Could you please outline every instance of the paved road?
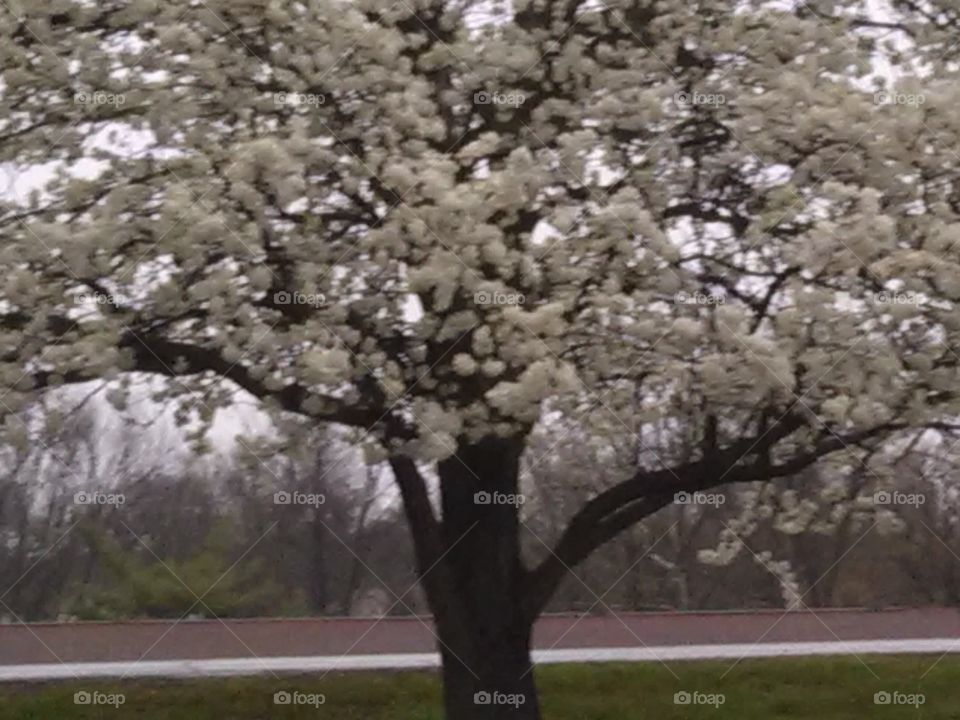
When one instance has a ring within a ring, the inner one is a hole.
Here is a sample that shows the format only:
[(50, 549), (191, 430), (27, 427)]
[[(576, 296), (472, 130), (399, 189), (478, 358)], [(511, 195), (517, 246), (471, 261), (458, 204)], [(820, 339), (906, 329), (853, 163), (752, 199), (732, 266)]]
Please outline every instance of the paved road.
[[(192, 676), (358, 669), (432, 667), (438, 663), (429, 618), (311, 619), (152, 621), (58, 624), (0, 625), (0, 680), (48, 679), (91, 676)], [(873, 611), (837, 610), (791, 612), (767, 611), (712, 613), (628, 613), (615, 616), (547, 616), (535, 628), (536, 662), (668, 660), (760, 656), (908, 652), (938, 653), (960, 651), (960, 609), (922, 609)]]
[[(440, 658), (438, 653), (405, 653), (364, 655), (240, 658), (185, 660), (64, 663), (49, 663), (0, 666), (0, 681), (44, 681), (89, 678), (195, 678), (288, 673), (293, 674), (333, 671), (422, 669), (439, 667)], [(867, 641), (729, 644), (636, 647), (591, 649), (536, 650), (533, 654), (535, 664), (582, 662), (662, 662), (684, 660), (738, 660), (746, 658), (799, 656), (894, 654), (929, 654), (939, 656), (949, 652), (957, 652), (959, 643), (955, 638), (918, 640), (881, 640)]]

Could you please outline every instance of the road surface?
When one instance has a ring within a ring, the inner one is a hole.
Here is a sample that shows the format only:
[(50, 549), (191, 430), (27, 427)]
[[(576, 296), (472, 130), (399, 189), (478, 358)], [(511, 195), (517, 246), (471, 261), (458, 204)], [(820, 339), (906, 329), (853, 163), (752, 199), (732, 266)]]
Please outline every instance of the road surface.
[[(0, 624), (0, 681), (48, 680), (87, 677), (189, 677), (348, 670), (429, 668), (437, 666), (436, 641), (428, 618), (274, 619), (154, 621), (83, 623)], [(892, 610), (747, 611), (712, 613), (629, 613), (591, 616), (557, 615), (541, 618), (534, 632), (534, 659), (536, 663), (678, 660), (837, 654), (910, 653), (940, 653), (960, 651), (960, 611), (953, 609)]]

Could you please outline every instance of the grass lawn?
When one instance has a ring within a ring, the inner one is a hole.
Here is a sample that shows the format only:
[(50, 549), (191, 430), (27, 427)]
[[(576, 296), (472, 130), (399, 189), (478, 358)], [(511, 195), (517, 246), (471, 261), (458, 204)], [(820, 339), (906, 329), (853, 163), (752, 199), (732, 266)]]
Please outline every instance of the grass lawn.
[[(668, 667), (655, 663), (545, 666), (537, 671), (545, 720), (647, 720), (703, 718), (718, 720), (771, 720), (777, 718), (816, 720), (907, 718), (943, 720), (960, 718), (960, 656), (947, 656), (935, 664), (936, 656), (865, 656), (862, 661), (852, 657), (745, 660), (728, 672), (733, 662), (671, 662)], [(330, 674), (323, 678), (310, 676), (200, 680), (184, 682), (114, 682), (91, 681), (38, 685), (0, 685), (0, 720), (67, 720), (116, 718), (144, 720), (264, 720), (278, 718), (333, 718), (337, 720), (441, 720), (438, 678), (429, 672)], [(275, 705), (272, 699), (278, 690), (325, 696), (323, 705)], [(83, 691), (125, 695), (121, 706), (74, 704), (74, 693)], [(901, 703), (909, 695), (923, 694), (923, 705), (875, 705), (874, 696), (877, 692), (898, 693)], [(717, 693), (724, 696), (723, 704), (674, 704), (675, 692), (695, 693), (701, 703)]]

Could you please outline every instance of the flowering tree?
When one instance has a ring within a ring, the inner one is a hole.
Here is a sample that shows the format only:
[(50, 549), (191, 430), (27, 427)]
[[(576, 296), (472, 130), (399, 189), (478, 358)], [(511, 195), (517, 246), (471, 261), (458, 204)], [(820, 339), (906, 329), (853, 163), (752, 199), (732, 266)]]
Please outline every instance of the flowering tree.
[[(539, 717), (528, 651), (531, 624), (565, 573), (607, 540), (687, 492), (790, 475), (837, 450), (866, 447), (908, 427), (935, 426), (956, 411), (960, 214), (956, 9), (944, 0), (899, 1), (877, 18), (858, 2), (834, 2), (830, 11), (753, 2), (517, 0), (510, 8), (460, 2), (360, 0), (125, 0), (29, 2), (0, 3), (3, 62), (0, 160), (18, 179), (0, 209), (3, 272), (0, 368), (9, 428), (33, 392), (106, 377), (118, 404), (134, 372), (170, 377), (169, 392), (204, 421), (240, 387), (272, 409), (360, 428), (379, 443), (400, 487), (440, 642), (448, 718)], [(687, 460), (660, 464), (653, 449), (640, 451), (633, 474), (593, 495), (537, 567), (521, 563), (518, 470), (530, 432), (547, 414), (572, 421), (594, 445), (685, 425)], [(430, 503), (428, 464), (439, 476), (440, 508)], [(898, 74), (897, 85), (870, 75), (879, 66)]]

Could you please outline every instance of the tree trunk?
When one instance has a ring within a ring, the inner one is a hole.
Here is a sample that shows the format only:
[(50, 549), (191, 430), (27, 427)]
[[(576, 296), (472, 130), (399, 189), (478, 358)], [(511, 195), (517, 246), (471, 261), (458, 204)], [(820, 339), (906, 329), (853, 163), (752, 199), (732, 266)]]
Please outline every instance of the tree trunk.
[(530, 639), (533, 620), (524, 595), (524, 573), (520, 551), (518, 484), (521, 442), (487, 438), (476, 445), (459, 448), (457, 455), (439, 463), (443, 514), (441, 532), (447, 553), (442, 562), (449, 582), (431, 598), (443, 662), (444, 703), (446, 720), (538, 720), (540, 716), (530, 657)]
[(537, 694), (529, 657), (527, 642), (524, 638), (512, 638), (512, 642), (501, 641), (502, 647), (485, 658), (479, 658), (472, 655), (468, 658), (459, 653), (455, 656), (449, 650), (441, 650), (443, 665), (443, 697), (446, 720), (540, 720)]

